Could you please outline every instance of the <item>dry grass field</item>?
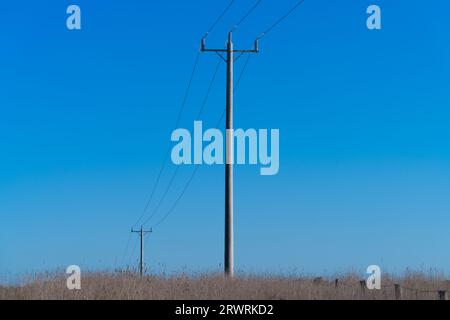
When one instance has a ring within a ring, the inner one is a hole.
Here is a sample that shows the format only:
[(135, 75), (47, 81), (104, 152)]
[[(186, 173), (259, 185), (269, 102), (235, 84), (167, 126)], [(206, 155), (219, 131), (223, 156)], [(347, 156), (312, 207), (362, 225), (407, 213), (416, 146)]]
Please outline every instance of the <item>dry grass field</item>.
[[(61, 275), (36, 276), (20, 286), (0, 287), (0, 299), (233, 299), (336, 299), (395, 299), (394, 283), (399, 283), (402, 288), (402, 299), (425, 299), (434, 300), (438, 298), (438, 290), (450, 290), (450, 282), (440, 276), (429, 276), (418, 273), (410, 273), (399, 278), (383, 276), (381, 290), (362, 290), (359, 278), (351, 274), (339, 277), (317, 278), (286, 276), (242, 276), (231, 279), (226, 279), (219, 275), (186, 276), (182, 275), (169, 277), (157, 276), (147, 276), (142, 278), (130, 272), (120, 273), (90, 273), (82, 277), (82, 290), (68, 290), (66, 286), (66, 278)], [(335, 282), (338, 278), (337, 287)]]

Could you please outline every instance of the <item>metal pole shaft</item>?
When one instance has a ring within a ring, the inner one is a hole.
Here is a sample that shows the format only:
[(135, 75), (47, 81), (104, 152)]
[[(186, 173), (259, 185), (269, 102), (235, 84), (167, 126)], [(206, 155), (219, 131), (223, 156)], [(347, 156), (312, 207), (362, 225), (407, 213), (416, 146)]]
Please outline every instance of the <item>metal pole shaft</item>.
[(227, 71), (226, 104), (226, 153), (225, 176), (225, 262), (224, 260), (225, 275), (232, 277), (234, 272), (234, 252), (233, 248), (234, 244), (233, 237), (233, 178), (234, 148), (233, 133), (233, 52), (232, 33), (230, 32), (228, 36), (227, 53)]
[(141, 226), (140, 235), (140, 240), (141, 244), (140, 249), (140, 276), (143, 276), (144, 266), (144, 231), (143, 226)]
[[(259, 51), (258, 40), (255, 39), (254, 48), (250, 50), (234, 50), (231, 31), (228, 35), (228, 39), (227, 48), (213, 49), (206, 48), (204, 37), (201, 41), (200, 48), (201, 52), (216, 52), (224, 60), (226, 60), (227, 66), (226, 97), (226, 152), (225, 175), (225, 233), (224, 268), (225, 275), (232, 277), (234, 273), (234, 245), (233, 222), (233, 175), (234, 153), (233, 104), (233, 52), (246, 53), (258, 53)], [(227, 56), (226, 59), (222, 56), (222, 52), (226, 52)]]

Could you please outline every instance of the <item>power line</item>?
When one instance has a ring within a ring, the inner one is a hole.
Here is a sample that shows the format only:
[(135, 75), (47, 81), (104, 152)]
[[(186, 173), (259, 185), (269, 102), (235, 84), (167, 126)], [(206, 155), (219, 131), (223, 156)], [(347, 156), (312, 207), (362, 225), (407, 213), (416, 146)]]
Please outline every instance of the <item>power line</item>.
[(122, 266), (125, 263), (126, 259), (126, 255), (129, 248), (129, 246), (131, 238), (131, 234), (129, 234), (129, 235), (125, 249), (123, 253), (122, 259), (121, 260)]
[(277, 20), (263, 32), (261, 34), (257, 39), (260, 39), (267, 35), (267, 34), (285, 19), (297, 9), (300, 5), (304, 3), (305, 0), (300, 0), (285, 14)]
[(159, 170), (156, 181), (152, 189), (151, 193), (144, 209), (142, 213), (138, 219), (133, 225), (134, 228), (142, 219), (145, 215), (152, 201), (157, 187), (161, 178), (163, 172), (165, 168), (168, 156), (170, 152), (170, 146), (168, 146), (162, 163)]
[[(157, 212), (165, 199), (177, 175), (179, 170), (179, 166), (177, 166), (160, 200), (150, 216), (144, 221), (143, 225), (146, 225)], [(197, 118), (198, 119), (203, 111), (206, 105), (209, 96), (217, 75), (221, 62), (221, 60), (219, 59), (211, 79), (200, 109)]]
[[(161, 165), (158, 173), (157, 178), (151, 192), (149, 198), (143, 211), (139, 217), (133, 225), (134, 228), (144, 217), (152, 201), (164, 170), (168, 161), (169, 156), (171, 147), (169, 142), (169, 145), (166, 151), (163, 161)], [(181, 115), (184, 109), (190, 90), (194, 76), (195, 72), (196, 72), (201, 51), (199, 51), (196, 56), (194, 64), (185, 94), (176, 121), (175, 128), (177, 128), (181, 119)], [(205, 39), (209, 33), (213, 31), (213, 30), (218, 23), (232, 6), (235, 0), (231, 0), (222, 12), (210, 27), (204, 37)]]
[[(154, 197), (157, 188), (161, 179), (164, 170), (168, 161), (169, 156), (170, 152), (170, 143), (165, 154), (164, 159), (160, 167), (155, 184), (154, 185), (150, 194), (150, 196), (142, 213), (135, 223), (134, 222), (133, 227), (137, 225), (144, 217)], [(189, 94), (194, 75), (197, 69), (200, 53), (198, 51), (194, 64), (190, 78), (188, 84), (177, 118), (175, 128), (178, 127), (181, 117), (183, 111)], [(204, 37), (205, 39), (209, 33), (213, 31), (216, 26), (219, 22), (232, 6), (235, 0), (231, 0), (222, 12), (213, 23), (208, 30)], [(205, 98), (201, 108), (199, 112), (199, 116), (200, 116), (206, 103), (210, 91), (218, 70), (219, 64), (218, 64), (215, 72), (212, 79)], [(259, 0), (249, 11), (238, 23), (239, 25), (254, 11), (261, 1)], [(178, 171), (176, 170), (166, 189), (168, 191)], [(193, 174), (185, 188), (186, 189), (195, 174), (196, 170), (195, 169)], [(150, 220), (151, 216), (149, 217), (144, 224)], [(185, 191), (184, 189), (180, 197), (181, 198)], [(128, 243), (125, 250), (128, 251)], [(165, 198), (166, 191), (163, 198)], [(159, 209), (159, 203), (158, 206)]]
[(188, 95), (189, 97), (190, 90), (193, 80), (195, 73), (197, 69), (199, 59), (200, 55), (200, 52), (198, 52), (196, 56), (195, 62), (191, 74), (188, 84), (188, 86), (184, 96), (183, 101), (181, 106), (180, 111), (178, 114), (176, 123), (174, 128), (177, 128), (181, 120), (182, 111), (183, 111), (187, 101)]
[[(234, 88), (235, 93), (237, 89), (238, 88), (241, 81), (243, 75), (246, 70), (248, 64), (251, 57), (251, 56), (249, 53), (245, 62), (243, 68), (242, 68), (235, 85)], [(225, 108), (224, 108), (218, 122), (216, 126), (217, 127), (219, 126), (225, 114), (226, 110)]]
[(135, 243), (131, 252), (131, 254), (130, 258), (132, 258), (134, 255), (134, 253), (136, 250), (138, 242), (139, 242), (137, 237), (136, 236)]
[(218, 61), (213, 75), (209, 85), (205, 96), (202, 103), (201, 107), (197, 116), (197, 119), (201, 119), (200, 118), (205, 107), (211, 91), (217, 75), (219, 69), (222, 61), (220, 60), (222, 59), (218, 58)]
[(246, 70), (247, 67), (251, 56), (250, 54), (247, 54), (247, 58), (239, 75), (235, 85), (234, 88), (235, 92), (239, 86), (240, 83), (243, 75)]
[(212, 32), (215, 27), (218, 23), (223, 17), (227, 12), (233, 4), (235, 0), (231, 0), (230, 2), (218, 17), (213, 23), (208, 30), (205, 35), (204, 38), (206, 38), (210, 32)]
[(259, 5), (262, 1), (263, 0), (257, 0), (256, 2), (249, 10), (238, 22), (232, 29), (231, 31), (233, 31), (237, 29), (251, 14)]
[(161, 205), (164, 201), (169, 191), (178, 172), (179, 168), (179, 166), (177, 166), (163, 194), (153, 212), (143, 223), (143, 225), (146, 225), (151, 218), (157, 213)]
[[(166, 166), (167, 162), (170, 152), (171, 147), (170, 142), (169, 144), (159, 170), (156, 181), (152, 189), (151, 193), (144, 209), (142, 213), (138, 219), (133, 225), (134, 228), (141, 220), (145, 215), (153, 199), (156, 190), (158, 186), (163, 172)], [(196, 56), (194, 64), (188, 83), (181, 105), (175, 124), (175, 128), (177, 128), (180, 122), (182, 114), (186, 104), (192, 84), (194, 76), (196, 72), (200, 55), (199, 51)]]
[(175, 201), (172, 206), (160, 220), (151, 227), (153, 228), (159, 226), (174, 210), (184, 195), (192, 181), (199, 167), (200, 166), (196, 166), (188, 180), (181, 193), (180, 193), (178, 197)]
[[(196, 174), (199, 167), (197, 165), (191, 174), (191, 175), (187, 181), (181, 192), (175, 201), (170, 209), (166, 212), (164, 216), (153, 225), (152, 224), (152, 229), (158, 226), (168, 218), (173, 212), (189, 187)], [(243, 67), (240, 72), (238, 79), (235, 86), (235, 90), (237, 89), (242, 78), (247, 68), (248, 63), (250, 59), (250, 55), (248, 55), (248, 56)], [(217, 128), (218, 127), (225, 113), (225, 108), (217, 124)]]

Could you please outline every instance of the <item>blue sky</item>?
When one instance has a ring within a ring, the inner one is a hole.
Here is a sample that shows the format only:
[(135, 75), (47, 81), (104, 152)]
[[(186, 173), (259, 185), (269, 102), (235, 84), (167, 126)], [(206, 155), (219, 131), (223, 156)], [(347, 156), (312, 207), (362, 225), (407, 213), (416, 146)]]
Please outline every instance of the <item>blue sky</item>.
[[(449, 1), (306, 1), (296, 12), (260, 41), (260, 54), (252, 56), (235, 97), (235, 126), (242, 128), (280, 128), (280, 173), (275, 176), (259, 176), (259, 166), (239, 166), (235, 171), (235, 237), (236, 269), (248, 272), (271, 272), (294, 271), (319, 274), (356, 270), (363, 273), (369, 264), (378, 264), (383, 270), (397, 272), (410, 268), (423, 270), (432, 267), (449, 273), (450, 179), (449, 117), (450, 51)], [(137, 237), (133, 234), (126, 256), (124, 252), (131, 226), (142, 212), (162, 161), (202, 36), (228, 2), (224, 1), (58, 1), (5, 2), (0, 12), (0, 219), (0, 279), (34, 271), (63, 268), (73, 263), (90, 270), (136, 265), (138, 255), (133, 249)], [(185, 270), (220, 270), (223, 256), (223, 166), (202, 166), (176, 210), (146, 238), (146, 261), (151, 270), (171, 272)], [(235, 47), (249, 47), (255, 37), (296, 2), (265, 0), (234, 34)], [(218, 58), (212, 54), (202, 54), (181, 124), (191, 129)], [(209, 46), (223, 46), (228, 31), (255, 2), (251, 0), (238, 0), (208, 37)], [(222, 65), (202, 119), (205, 127), (214, 127), (224, 107), (225, 69)], [(156, 218), (162, 216), (179, 194), (193, 168), (183, 166)], [(382, 31), (369, 31), (366, 27), (366, 8), (374, 2), (382, 8)], [(68, 31), (65, 24), (67, 5), (78, 4), (82, 11), (82, 31)], [(175, 167), (169, 163), (156, 194), (158, 200)], [(236, 62), (236, 74), (242, 69), (244, 58)]]

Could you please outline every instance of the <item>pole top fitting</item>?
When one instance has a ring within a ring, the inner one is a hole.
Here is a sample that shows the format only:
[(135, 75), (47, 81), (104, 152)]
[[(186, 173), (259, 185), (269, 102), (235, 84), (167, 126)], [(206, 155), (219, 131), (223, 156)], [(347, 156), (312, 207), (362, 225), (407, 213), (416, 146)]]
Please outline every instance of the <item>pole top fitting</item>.
[(202, 38), (201, 41), (200, 47), (200, 51), (203, 52), (205, 50), (206, 44), (206, 38)]
[(254, 43), (254, 51), (257, 53), (259, 53), (259, 39), (256, 39)]

